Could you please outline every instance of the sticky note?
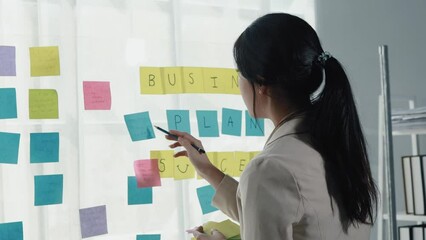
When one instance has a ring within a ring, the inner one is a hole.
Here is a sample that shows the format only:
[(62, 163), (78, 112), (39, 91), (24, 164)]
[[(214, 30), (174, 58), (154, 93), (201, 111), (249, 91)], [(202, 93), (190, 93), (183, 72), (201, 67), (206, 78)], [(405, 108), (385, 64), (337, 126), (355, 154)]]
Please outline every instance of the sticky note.
[(195, 169), (188, 157), (179, 157), (174, 159), (174, 163), (175, 167), (174, 172), (174, 176), (175, 180), (190, 179), (195, 177)]
[(182, 72), (182, 68), (180, 67), (163, 67), (165, 68), (161, 68), (162, 73), (162, 77), (165, 91), (166, 94), (176, 94), (183, 93)]
[(136, 113), (132, 114), (124, 115), (124, 117), (126, 124), (128, 130), (132, 141), (146, 140), (149, 139), (155, 138), (155, 134), (153, 130), (152, 124), (149, 116), (149, 112), (139, 112), (141, 113)]
[(221, 69), (222, 75), (225, 79), (225, 88), (226, 92), (224, 93), (233, 94), (240, 94), (239, 84), (238, 79), (238, 71), (237, 73), (236, 69), (228, 69), (224, 68), (226, 69)]
[(190, 133), (190, 127), (189, 110), (168, 110), (166, 111), (168, 122), (168, 128), (174, 130), (182, 131), (185, 132)]
[(2, 240), (23, 240), (23, 222), (11, 222), (7, 223), (0, 223), (0, 235)]
[(241, 174), (244, 170), (251, 159), (251, 155), (250, 152), (242, 152), (238, 151), (234, 153), (236, 154), (235, 155), (236, 167), (234, 172), (232, 175), (232, 176), (237, 177), (241, 176)]
[(6, 119), (17, 118), (17, 110), (16, 93), (16, 89), (14, 88), (0, 88), (0, 119)]
[(30, 133), (30, 162), (33, 163), (59, 162), (59, 132), (53, 132), (49, 133)]
[(61, 204), (63, 195), (63, 174), (57, 174), (55, 175), (42, 175), (34, 176), (35, 191), (35, 206), (49, 205), (54, 204)]
[(219, 68), (203, 68), (204, 86), (205, 93), (212, 93), (221, 94), (226, 93), (226, 89), (227, 85), (226, 83), (227, 79), (226, 74)]
[(137, 185), (139, 188), (144, 187), (146, 187), (161, 186), (161, 182), (159, 170), (158, 165), (158, 159), (149, 159), (147, 160), (138, 160), (134, 161), (134, 168), (135, 174), (137, 181)]
[(202, 68), (198, 67), (183, 67), (182, 70), (183, 77), (182, 78), (183, 83), (184, 93), (204, 93), (204, 81)]
[(137, 183), (137, 181), (136, 177), (132, 176), (128, 176), (128, 205), (147, 204), (152, 204), (153, 200), (152, 187), (142, 188), (138, 188)]
[(173, 154), (174, 156), (174, 151), (172, 150), (167, 150), (163, 151), (151, 151), (150, 154), (150, 158), (153, 159), (158, 159), (158, 168), (160, 173), (160, 177), (163, 178), (174, 178), (174, 159)]
[(251, 117), (248, 111), (245, 111), (245, 116), (246, 132), (246, 136), (264, 136), (264, 119), (256, 119)]
[(111, 110), (111, 97), (110, 82), (104, 81), (84, 81), (83, 84), (84, 100), (84, 104), (85, 110)]
[(203, 228), (206, 233), (210, 234), (211, 230), (214, 229), (215, 229), (222, 233), (226, 238), (227, 239), (234, 237), (240, 234), (240, 229), (239, 225), (236, 224), (229, 220), (227, 220), (220, 222), (216, 222), (210, 221), (204, 224), (203, 223)]
[(242, 122), (242, 111), (240, 110), (230, 109), (226, 108), (222, 108), (222, 134), (229, 135), (237, 136), (241, 136)]
[(108, 233), (107, 222), (106, 205), (92, 207), (88, 208), (84, 208), (79, 210), (81, 232), (82, 238), (86, 238), (106, 234)]
[(159, 234), (144, 234), (140, 235), (137, 235), (136, 240), (161, 240), (161, 235)]
[(20, 139), (20, 134), (18, 133), (14, 133), (0, 132), (0, 163), (13, 164), (17, 164), (18, 160), (19, 145)]
[(210, 185), (208, 185), (203, 187), (197, 188), (197, 194), (201, 208), (203, 214), (211, 213), (212, 212), (217, 211), (219, 210), (215, 207), (211, 205), (213, 197), (215, 193), (215, 192), (214, 188)]
[(140, 93), (143, 94), (164, 94), (163, 80), (162, 79), (161, 68), (157, 67), (140, 67)]
[(16, 50), (14, 46), (0, 46), (0, 76), (16, 76)]
[(57, 46), (52, 46), (48, 47), (30, 47), (30, 57), (31, 75), (32, 77), (41, 76), (55, 76), (60, 75), (60, 67), (59, 54), (59, 50)]
[(58, 95), (55, 89), (29, 89), (29, 119), (58, 119), (59, 115), (58, 110)]
[(233, 176), (235, 171), (236, 171), (237, 166), (237, 162), (235, 160), (235, 152), (218, 152), (217, 155), (217, 160), (216, 165), (219, 170), (228, 175)]
[(199, 137), (218, 137), (219, 135), (218, 122), (217, 115), (217, 111), (205, 110), (197, 110), (196, 113), (198, 124)]

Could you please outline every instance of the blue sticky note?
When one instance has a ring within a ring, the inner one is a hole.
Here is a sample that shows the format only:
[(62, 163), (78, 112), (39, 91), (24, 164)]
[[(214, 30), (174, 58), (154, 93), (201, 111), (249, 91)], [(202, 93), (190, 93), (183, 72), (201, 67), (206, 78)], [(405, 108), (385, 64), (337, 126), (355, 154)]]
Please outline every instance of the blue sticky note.
[(153, 200), (152, 187), (144, 188), (138, 188), (137, 185), (137, 181), (136, 177), (132, 176), (128, 176), (128, 205), (147, 204), (152, 204)]
[(132, 141), (136, 141), (150, 139), (155, 138), (155, 134), (153, 130), (152, 124), (149, 116), (149, 112), (142, 112), (138, 113), (130, 114), (124, 116), (128, 131), (129, 131)]
[(200, 111), (196, 111), (196, 113), (198, 124), (199, 136), (202, 137), (217, 137), (219, 136), (218, 123), (217, 115), (217, 111), (204, 111), (198, 110)]
[(182, 131), (185, 132), (190, 133), (190, 127), (189, 110), (168, 110), (166, 111), (168, 122), (168, 128), (174, 130)]
[(17, 108), (16, 93), (16, 89), (14, 88), (0, 88), (0, 119), (6, 119), (17, 118)]
[(81, 232), (82, 238), (87, 238), (89, 237), (102, 235), (108, 233), (107, 222), (106, 205), (101, 205), (103, 206), (99, 206), (81, 209), (79, 210), (80, 218), (80, 222)]
[(30, 133), (30, 162), (33, 163), (59, 162), (59, 132), (53, 132), (51, 133)]
[(241, 136), (242, 120), (242, 111), (240, 110), (229, 109), (227, 108), (223, 108), (222, 111), (222, 134), (238, 136)]
[(12, 133), (0, 132), (0, 163), (13, 164), (17, 164), (18, 160), (19, 145), (20, 139), (20, 134), (16, 133)]
[(214, 188), (210, 185), (208, 185), (203, 187), (197, 188), (197, 194), (201, 207), (203, 215), (204, 214), (210, 213), (219, 210), (211, 205), (213, 197), (215, 193), (215, 192)]
[(34, 176), (35, 192), (35, 206), (49, 205), (54, 204), (62, 204), (63, 188), (63, 174), (58, 174), (56, 175), (42, 175)]
[(16, 76), (16, 50), (14, 46), (0, 46), (0, 76)]
[(144, 234), (142, 235), (138, 235), (136, 236), (136, 240), (161, 240), (161, 235), (159, 234)]
[(23, 240), (23, 223), (21, 222), (12, 222), (8, 223), (1, 223), (0, 226), (0, 239), (3, 240)]
[(260, 119), (258, 118), (256, 119), (251, 117), (248, 111), (246, 109), (245, 113), (246, 125), (246, 136), (264, 136), (264, 119)]

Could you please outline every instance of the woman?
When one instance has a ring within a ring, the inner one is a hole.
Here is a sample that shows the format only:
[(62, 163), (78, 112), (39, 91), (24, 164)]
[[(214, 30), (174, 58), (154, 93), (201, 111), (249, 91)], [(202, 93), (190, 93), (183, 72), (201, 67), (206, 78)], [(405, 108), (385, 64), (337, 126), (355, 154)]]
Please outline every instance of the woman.
[[(205, 154), (201, 154), (191, 147), (191, 143), (202, 147), (201, 142), (190, 135), (179, 131), (170, 131), (179, 137), (178, 141), (172, 144), (171, 149), (182, 145), (186, 151), (177, 152), (175, 156), (188, 156), (199, 174), (217, 190), (212, 203), (234, 220), (240, 223), (242, 240), (277, 239), (369, 239), (370, 226), (374, 223), (373, 213), (376, 206), (377, 192), (370, 170), (365, 141), (348, 79), (339, 62), (328, 53), (324, 52), (316, 33), (304, 20), (288, 14), (277, 13), (263, 16), (251, 24), (237, 39), (234, 46), (234, 55), (239, 73), (239, 85), (243, 99), (251, 115), (258, 118), (269, 118), (273, 123), (275, 128), (268, 139), (262, 152), (251, 161), (242, 174), (239, 183), (213, 166)], [(191, 231), (197, 239), (225, 239), (218, 231), (211, 236), (204, 235), (201, 229), (195, 229)]]

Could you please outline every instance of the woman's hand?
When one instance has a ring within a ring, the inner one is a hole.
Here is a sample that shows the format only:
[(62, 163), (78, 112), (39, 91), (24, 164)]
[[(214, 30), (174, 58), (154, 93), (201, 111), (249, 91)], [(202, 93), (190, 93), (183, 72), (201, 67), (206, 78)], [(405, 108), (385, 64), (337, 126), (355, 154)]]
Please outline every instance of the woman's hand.
[(193, 234), (193, 235), (196, 239), (197, 240), (226, 240), (226, 238), (223, 234), (218, 231), (214, 229), (211, 230), (211, 235), (205, 234), (202, 226), (200, 226), (193, 229), (187, 230), (187, 232)]
[(166, 135), (167, 140), (173, 140), (177, 142), (174, 143), (169, 146), (173, 149), (182, 146), (186, 150), (175, 153), (173, 157), (187, 156), (190, 160), (199, 175), (206, 180), (216, 189), (219, 184), (222, 180), (225, 175), (211, 163), (205, 153), (200, 153), (190, 144), (193, 144), (204, 149), (204, 148), (201, 142), (188, 133), (174, 130), (170, 130), (170, 133), (177, 136), (178, 138), (177, 140), (170, 135)]

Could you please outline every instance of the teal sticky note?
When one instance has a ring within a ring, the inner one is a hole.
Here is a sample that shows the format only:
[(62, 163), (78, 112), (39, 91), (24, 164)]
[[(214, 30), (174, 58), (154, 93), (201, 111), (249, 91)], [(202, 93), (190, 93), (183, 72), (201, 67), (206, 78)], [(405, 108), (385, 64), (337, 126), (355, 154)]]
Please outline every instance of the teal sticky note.
[(13, 164), (17, 164), (18, 160), (19, 145), (20, 139), (20, 134), (16, 133), (12, 133), (0, 132), (0, 163)]
[(125, 121), (127, 126), (127, 128), (131, 137), (132, 141), (137, 141), (150, 139), (155, 138), (155, 133), (154, 133), (152, 124), (149, 116), (149, 112), (142, 112), (138, 113), (130, 114), (124, 116)]
[(7, 223), (1, 223), (0, 226), (0, 239), (3, 240), (23, 240), (23, 223), (21, 222), (11, 222)]
[(168, 110), (166, 111), (168, 122), (168, 128), (174, 130), (182, 131), (185, 132), (190, 133), (190, 127), (189, 110)]
[(215, 193), (215, 192), (214, 188), (210, 185), (208, 185), (203, 187), (197, 188), (197, 194), (203, 214), (205, 214), (213, 212), (218, 210), (218, 209), (211, 205), (213, 197)]
[(246, 109), (245, 113), (246, 125), (246, 136), (264, 136), (264, 119), (260, 119), (258, 118), (256, 119), (251, 117), (248, 111)]
[(152, 204), (153, 200), (152, 187), (144, 188), (138, 188), (137, 185), (137, 181), (136, 177), (132, 176), (128, 176), (128, 205), (147, 204)]
[(59, 160), (59, 132), (52, 132), (50, 133), (30, 133), (30, 163), (37, 163), (58, 162)]
[(63, 174), (57, 174), (55, 175), (42, 175), (34, 176), (35, 192), (35, 206), (49, 205), (56, 204), (62, 204), (63, 188)]
[(17, 118), (17, 108), (16, 93), (16, 89), (14, 88), (0, 88), (0, 119), (6, 119)]
[(161, 240), (161, 235), (159, 234), (141, 234), (143, 235), (138, 235), (136, 236), (136, 240)]
[(242, 112), (241, 110), (237, 110), (225, 108), (223, 108), (222, 111), (222, 134), (229, 135), (237, 136), (241, 136), (242, 120)]
[(217, 115), (217, 111), (213, 111), (198, 110), (196, 113), (198, 124), (199, 136), (202, 137), (218, 137), (219, 135), (218, 124)]

